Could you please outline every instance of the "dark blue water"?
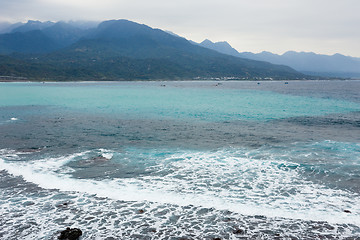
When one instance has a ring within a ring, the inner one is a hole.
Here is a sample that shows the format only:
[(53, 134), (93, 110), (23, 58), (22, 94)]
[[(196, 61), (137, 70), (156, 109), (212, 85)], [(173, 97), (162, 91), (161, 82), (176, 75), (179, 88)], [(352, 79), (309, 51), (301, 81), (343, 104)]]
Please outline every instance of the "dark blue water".
[(78, 227), (84, 231), (83, 239), (211, 239), (215, 238), (230, 239), (248, 238), (269, 239), (283, 238), (296, 239), (353, 239), (359, 237), (360, 230), (360, 81), (291, 81), (287, 84), (280, 82), (179, 82), (63, 83), (0, 83), (0, 90), (0, 214), (0, 239), (56, 239), (59, 230), (69, 227)]

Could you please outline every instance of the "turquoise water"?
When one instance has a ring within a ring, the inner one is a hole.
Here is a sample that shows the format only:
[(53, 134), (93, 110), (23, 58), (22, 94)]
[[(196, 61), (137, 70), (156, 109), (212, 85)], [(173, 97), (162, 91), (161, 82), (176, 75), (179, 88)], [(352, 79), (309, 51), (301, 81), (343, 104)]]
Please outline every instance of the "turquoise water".
[(0, 239), (56, 239), (57, 231), (67, 227), (80, 227), (84, 233), (83, 239), (208, 239), (219, 238), (226, 239), (250, 238), (267, 239), (281, 238), (312, 239), (356, 238), (360, 233), (360, 81), (296, 81), (286, 84), (279, 82), (194, 82), (93, 82), (71, 83), (0, 83), (0, 171), (1, 203)]
[(246, 120), (261, 121), (301, 116), (313, 116), (356, 111), (360, 110), (359, 104), (343, 100), (318, 98), (306, 96), (298, 96), (276, 93), (269, 91), (250, 90), (246, 89), (202, 88), (181, 87), (171, 86), (166, 88), (158, 84), (126, 84), (96, 84), (80, 83), (70, 84), (52, 83), (41, 84), (34, 83), (2, 84), (0, 91), (0, 106), (55, 106), (98, 114), (113, 114), (129, 118), (143, 118), (166, 119), (171, 120), (176, 119), (214, 121), (225, 121)]

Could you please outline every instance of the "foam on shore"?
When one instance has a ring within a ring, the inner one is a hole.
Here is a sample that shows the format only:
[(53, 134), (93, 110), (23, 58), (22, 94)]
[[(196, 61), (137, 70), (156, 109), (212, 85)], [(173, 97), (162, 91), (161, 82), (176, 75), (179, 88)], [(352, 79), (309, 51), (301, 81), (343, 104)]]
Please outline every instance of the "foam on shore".
[[(231, 154), (227, 151), (207, 152), (190, 152), (176, 153), (160, 160), (154, 165), (149, 167), (153, 173), (152, 175), (127, 178), (118, 178), (98, 180), (92, 179), (79, 179), (72, 177), (73, 169), (67, 165), (69, 162), (84, 158), (89, 151), (77, 153), (67, 156), (55, 158), (46, 158), (34, 161), (23, 161), (15, 160), (18, 155), (13, 151), (8, 151), (0, 161), (0, 168), (16, 176), (21, 176), (27, 181), (46, 189), (56, 189), (64, 191), (85, 193), (118, 200), (143, 202), (144, 201), (183, 206), (190, 205), (221, 210), (227, 210), (246, 215), (261, 215), (269, 217), (277, 217), (350, 224), (358, 224), (360, 220), (360, 198), (357, 194), (337, 189), (332, 189), (320, 184), (312, 183), (301, 176), (302, 167), (297, 163), (282, 161), (267, 161), (242, 157), (236, 152)], [(117, 155), (109, 150), (96, 150), (110, 156)], [(352, 214), (347, 214), (343, 210), (351, 210)]]

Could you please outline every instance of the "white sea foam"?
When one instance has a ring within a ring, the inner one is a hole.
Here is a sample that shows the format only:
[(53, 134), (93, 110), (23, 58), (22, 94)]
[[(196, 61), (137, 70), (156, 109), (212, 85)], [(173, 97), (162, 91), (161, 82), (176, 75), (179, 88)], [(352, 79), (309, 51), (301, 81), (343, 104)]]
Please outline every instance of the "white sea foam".
[[(358, 225), (360, 221), (360, 197), (356, 194), (341, 190), (337, 190), (303, 179), (300, 173), (298, 163), (270, 161), (252, 159), (249, 152), (223, 150), (215, 152), (189, 152), (177, 153), (158, 161), (157, 165), (149, 168), (155, 173), (150, 176), (140, 176), (132, 178), (96, 180), (90, 179), (76, 179), (71, 177), (71, 168), (65, 165), (79, 157), (86, 157), (87, 151), (59, 158), (47, 158), (35, 161), (24, 162), (20, 161), (9, 161), (5, 159), (0, 159), (0, 169), (4, 169), (14, 175), (23, 177), (26, 181), (34, 183), (45, 189), (58, 189), (62, 191), (70, 191), (81, 192), (114, 199), (128, 201), (145, 201), (182, 206), (192, 205), (221, 210), (227, 210), (246, 215), (263, 215), (269, 217), (280, 217), (297, 219), (326, 221), (334, 223), (349, 223)], [(99, 150), (106, 154), (112, 152), (107, 150)], [(351, 210), (352, 214), (345, 213), (344, 209)], [(164, 170), (168, 173), (163, 174)]]
[(99, 149), (99, 150), (101, 153), (102, 157), (106, 158), (106, 159), (110, 160), (112, 159), (114, 154), (111, 150), (103, 149)]
[[(275, 235), (280, 236), (285, 239), (297, 237), (306, 239), (320, 237), (326, 235), (338, 239), (344, 239), (353, 237), (360, 230), (353, 226), (342, 226), (288, 219), (274, 219), (255, 216), (245, 216), (227, 211), (191, 206), (180, 206), (147, 202), (125, 202), (99, 198), (83, 193), (60, 193), (42, 189), (37, 189), (42, 194), (32, 194), (30, 198), (25, 194), (20, 193), (11, 201), (7, 201), (2, 204), (2, 218), (7, 223), (1, 226), (0, 233), (4, 239), (57, 239), (56, 229), (63, 229), (67, 227), (77, 227), (83, 230), (83, 239), (103, 239), (110, 237), (117, 239), (157, 239), (162, 240), (169, 239), (169, 236), (185, 236), (194, 239), (212, 239), (219, 236), (225, 239), (240, 239), (234, 231), (240, 227), (246, 231), (241, 236), (247, 239), (268, 239)], [(65, 201), (67, 205), (63, 206)], [(13, 236), (16, 231), (16, 237)], [(140, 208), (143, 213), (139, 212)]]

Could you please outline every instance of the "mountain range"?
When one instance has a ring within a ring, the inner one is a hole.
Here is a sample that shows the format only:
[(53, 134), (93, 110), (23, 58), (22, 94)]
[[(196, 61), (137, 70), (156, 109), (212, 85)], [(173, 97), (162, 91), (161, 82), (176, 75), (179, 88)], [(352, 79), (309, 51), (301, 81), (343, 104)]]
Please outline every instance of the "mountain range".
[[(15, 78), (23, 77), (32, 80), (131, 80), (138, 79), (142, 80), (155, 79), (282, 79), (302, 79), (311, 77), (283, 64), (275, 64), (245, 56), (238, 56), (235, 49), (225, 42), (213, 44), (209, 41), (198, 44), (176, 35), (141, 24), (125, 20), (110, 20), (99, 23), (75, 22), (48, 22), (30, 21), (25, 24), (18, 24), (7, 26), (7, 30), (1, 29), (5, 33), (0, 34), (0, 76), (7, 76)], [(211, 49), (214, 44), (216, 48)]]
[(281, 79), (302, 79), (307, 76), (283, 65), (277, 65), (266, 62), (235, 57), (193, 44), (184, 38), (151, 27), (126, 20), (110, 20), (99, 23), (96, 27), (86, 28), (63, 22), (44, 22), (32, 21), (14, 28), (0, 36), (0, 76), (24, 77), (28, 79), (45, 80), (92, 80), (175, 79), (262, 79), (266, 78)]
[(312, 52), (301, 52), (289, 51), (281, 55), (271, 53), (265, 51), (260, 53), (242, 52), (238, 52), (236, 49), (232, 48), (230, 44), (226, 42), (217, 42), (215, 43), (207, 39), (202, 42), (198, 45), (223, 53), (238, 57), (269, 62), (275, 64), (281, 64), (289, 66), (298, 71), (310, 75), (332, 77), (343, 77), (347, 78), (352, 77), (360, 78), (360, 58), (345, 56), (340, 54), (328, 55), (316, 54)]

